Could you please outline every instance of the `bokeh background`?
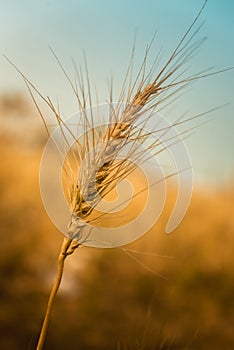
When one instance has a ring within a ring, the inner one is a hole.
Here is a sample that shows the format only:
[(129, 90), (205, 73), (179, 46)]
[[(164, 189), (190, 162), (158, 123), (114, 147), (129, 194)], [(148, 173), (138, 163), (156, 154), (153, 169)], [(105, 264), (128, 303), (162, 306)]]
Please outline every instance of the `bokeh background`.
[[(99, 250), (88, 248), (79, 249), (67, 261), (63, 282), (56, 302), (45, 349), (200, 349), (234, 349), (234, 303), (233, 256), (234, 240), (233, 129), (234, 125), (233, 112), (234, 73), (230, 71), (192, 84), (189, 91), (164, 112), (166, 117), (175, 119), (185, 112), (190, 116), (227, 103), (225, 107), (204, 118), (208, 123), (196, 129), (194, 134), (186, 141), (193, 161), (195, 180), (195, 186), (191, 205), (186, 216), (179, 227), (170, 236), (163, 233), (175, 198), (173, 190), (169, 191), (167, 202), (164, 211), (155, 227), (143, 238), (127, 247), (131, 252), (120, 249), (108, 250)], [(152, 60), (162, 46), (165, 60), (192, 21), (202, 2), (181, 0), (153, 1), (62, 1), (18, 2), (13, 0), (8, 2), (0, 1), (0, 51), (14, 61), (45, 95), (59, 100), (64, 117), (76, 112), (75, 98), (48, 48), (52, 46), (72, 76), (72, 57), (78, 63), (83, 62), (83, 48), (86, 52), (91, 83), (96, 85), (100, 103), (108, 97), (108, 79), (113, 73), (115, 90), (117, 96), (128, 63), (135, 30), (137, 31), (136, 57), (136, 69), (140, 64), (146, 45), (157, 28), (158, 32), (151, 54)], [(41, 154), (46, 141), (46, 134), (21, 78), (5, 59), (0, 58), (0, 220), (0, 348), (8, 350), (19, 349), (34, 349), (38, 335), (48, 295), (56, 269), (56, 261), (62, 237), (49, 220), (41, 202), (38, 175)], [(233, 23), (234, 4), (230, 1), (213, 0), (208, 2), (199, 24), (205, 20), (200, 36), (208, 36), (207, 41), (193, 61), (191, 71), (195, 72), (214, 66), (216, 70), (234, 66)]]

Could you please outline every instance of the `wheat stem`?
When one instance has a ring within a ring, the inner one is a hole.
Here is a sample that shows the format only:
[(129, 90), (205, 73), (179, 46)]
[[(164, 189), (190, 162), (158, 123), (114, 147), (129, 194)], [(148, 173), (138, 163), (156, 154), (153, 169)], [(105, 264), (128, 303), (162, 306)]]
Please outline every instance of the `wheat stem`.
[(76, 241), (76, 244), (73, 240), (66, 237), (63, 241), (60, 252), (58, 260), (58, 265), (57, 274), (54, 283), (53, 287), (50, 294), (46, 310), (45, 315), (40, 334), (36, 350), (42, 350), (44, 345), (45, 340), (52, 311), (55, 298), (59, 289), (63, 274), (65, 259), (67, 256), (72, 254), (73, 252), (79, 245)]

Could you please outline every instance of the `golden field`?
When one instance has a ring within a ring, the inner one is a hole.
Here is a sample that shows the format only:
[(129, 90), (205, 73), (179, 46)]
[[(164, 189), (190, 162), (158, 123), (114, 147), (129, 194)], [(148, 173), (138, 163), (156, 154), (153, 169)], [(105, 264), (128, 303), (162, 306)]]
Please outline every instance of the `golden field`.
[[(148, 234), (126, 248), (135, 251), (151, 253), (149, 254), (129, 253), (121, 249), (106, 249), (80, 248), (67, 260), (63, 282), (57, 297), (46, 343), (45, 349), (148, 349), (234, 349), (234, 343), (234, 185), (230, 183), (216, 188), (196, 187), (188, 213), (178, 228), (170, 235), (166, 235), (164, 231), (174, 196), (169, 197), (166, 207), (157, 224)], [(31, 109), (24, 100), (3, 100), (1, 108), (0, 173), (0, 232), (1, 236), (0, 257), (0, 349), (8, 350), (23, 349), (34, 349), (40, 328), (48, 296), (56, 269), (56, 261), (62, 237), (49, 220), (41, 202), (38, 178), (40, 158), (45, 140), (37, 130), (39, 126), (30, 126)]]

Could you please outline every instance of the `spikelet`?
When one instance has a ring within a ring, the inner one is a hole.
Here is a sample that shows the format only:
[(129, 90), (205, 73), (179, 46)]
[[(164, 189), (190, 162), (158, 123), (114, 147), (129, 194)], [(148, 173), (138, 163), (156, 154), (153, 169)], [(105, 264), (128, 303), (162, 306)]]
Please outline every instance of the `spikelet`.
[[(72, 214), (69, 226), (68, 236), (72, 238), (76, 237), (80, 230), (85, 227), (85, 221), (101, 199), (100, 195), (110, 192), (113, 187), (115, 186), (124, 163), (124, 174), (127, 174), (130, 167), (126, 160), (116, 161), (119, 151), (129, 141), (134, 139), (134, 131), (133, 121), (138, 117), (137, 113), (146, 105), (149, 98), (153, 95), (157, 93), (157, 86), (154, 84), (149, 84), (142, 91), (138, 91), (133, 99), (133, 103), (128, 105), (122, 113), (118, 120), (108, 126), (101, 139), (97, 138), (100, 146), (98, 152), (92, 153), (92, 157), (86, 156), (89, 157), (87, 167), (83, 171), (82, 181), (79, 186), (75, 183), (71, 192), (71, 204)], [(142, 143), (144, 139), (144, 135), (140, 141)], [(135, 135), (135, 141), (139, 138)], [(111, 180), (109, 180), (110, 174), (111, 176)], [(87, 139), (86, 143), (90, 141)]]

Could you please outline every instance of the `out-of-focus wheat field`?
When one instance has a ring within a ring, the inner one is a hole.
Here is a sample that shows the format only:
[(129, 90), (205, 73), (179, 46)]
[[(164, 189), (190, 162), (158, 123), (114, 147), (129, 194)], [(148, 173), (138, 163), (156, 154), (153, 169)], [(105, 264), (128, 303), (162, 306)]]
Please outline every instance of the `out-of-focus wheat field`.
[[(234, 257), (233, 253), (234, 241), (234, 186), (231, 182), (215, 188), (196, 186), (190, 207), (183, 221), (173, 234), (167, 235), (163, 232), (175, 197), (169, 195), (166, 207), (158, 222), (148, 234), (127, 248), (135, 251), (151, 253), (159, 255), (131, 253), (131, 257), (121, 249), (105, 249), (83, 248), (77, 250), (67, 261), (64, 278), (55, 304), (45, 349), (160, 349), (234, 349)], [(23, 349), (34, 349), (41, 324), (49, 292), (56, 270), (56, 259), (63, 238), (50, 221), (41, 202), (38, 177), (39, 164), (42, 151), (46, 139), (42, 128), (32, 122), (34, 118), (34, 110), (23, 96), (14, 94), (1, 96), (0, 119), (1, 131), (0, 142), (0, 233), (1, 237), (0, 252), (0, 349), (8, 350)]]

